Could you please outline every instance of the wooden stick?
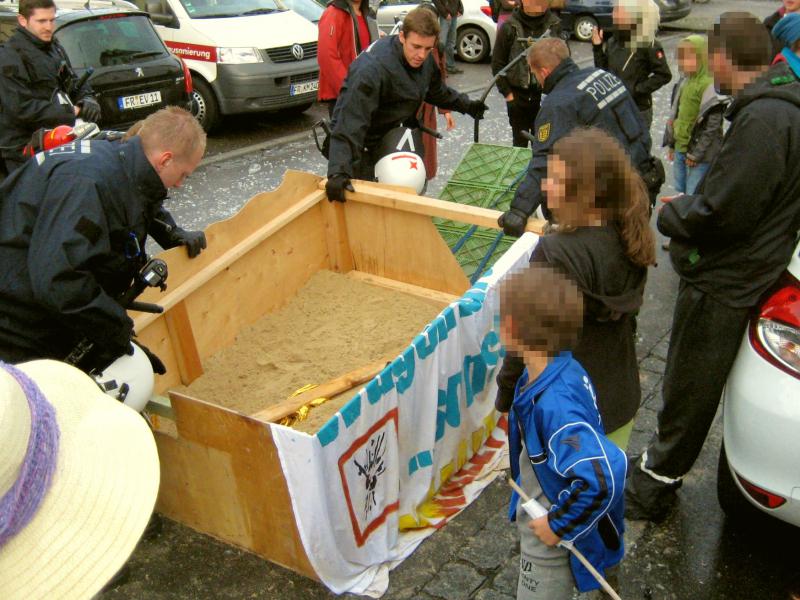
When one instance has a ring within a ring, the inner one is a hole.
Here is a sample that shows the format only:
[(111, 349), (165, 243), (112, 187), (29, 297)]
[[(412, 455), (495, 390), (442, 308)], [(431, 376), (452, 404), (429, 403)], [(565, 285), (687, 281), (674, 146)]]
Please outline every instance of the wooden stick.
[[(607, 594), (614, 600), (622, 600), (616, 592), (605, 579), (585, 557), (571, 542), (562, 541), (557, 544), (573, 553), (576, 557), (598, 582)], [(526, 493), (512, 478), (508, 478), (508, 482), (524, 502), (530, 501), (530, 497)]]
[(369, 381), (385, 368), (388, 362), (392, 361), (394, 357), (370, 364), (345, 374), (329, 382), (325, 383), (276, 405), (268, 407), (250, 416), (253, 418), (268, 422), (275, 422), (294, 413), (310, 401), (320, 397), (330, 398)]

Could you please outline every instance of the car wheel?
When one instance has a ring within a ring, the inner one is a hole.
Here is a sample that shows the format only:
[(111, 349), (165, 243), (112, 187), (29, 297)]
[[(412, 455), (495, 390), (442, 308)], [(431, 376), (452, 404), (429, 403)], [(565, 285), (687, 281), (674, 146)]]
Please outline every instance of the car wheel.
[(206, 132), (211, 131), (217, 123), (219, 118), (219, 112), (217, 102), (213, 92), (207, 83), (195, 75), (193, 79), (192, 106), (192, 113), (197, 119)]
[(717, 478), (717, 494), (719, 503), (728, 518), (740, 524), (745, 524), (764, 519), (766, 515), (750, 503), (744, 496), (734, 480), (734, 476), (728, 464), (724, 443), (720, 447)]
[(456, 49), (457, 54), (460, 60), (469, 63), (477, 63), (482, 61), (490, 54), (490, 44), (489, 39), (486, 33), (479, 29), (474, 27), (466, 27), (458, 30)]
[(591, 41), (593, 29), (598, 26), (597, 22), (592, 16), (586, 15), (582, 15), (577, 17), (574, 23), (573, 29), (575, 37), (580, 41), (586, 42)]

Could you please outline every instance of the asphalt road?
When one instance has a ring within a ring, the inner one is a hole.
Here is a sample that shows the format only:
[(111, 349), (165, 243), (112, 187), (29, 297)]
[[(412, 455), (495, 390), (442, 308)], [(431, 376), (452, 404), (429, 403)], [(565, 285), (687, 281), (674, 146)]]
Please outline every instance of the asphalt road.
[[(622, 571), (621, 596), (627, 599), (694, 599), (790, 600), (789, 591), (800, 590), (800, 530), (783, 524), (759, 520), (748, 523), (732, 523), (725, 518), (716, 500), (716, 469), (721, 430), (719, 419), (711, 431), (704, 451), (681, 490), (678, 508), (660, 525), (629, 523), (626, 538), (628, 553)], [(173, 197), (170, 206), (180, 224), (199, 228), (235, 213), (254, 193), (275, 187), (288, 167), (324, 174), (324, 161), (312, 145), (307, 131), (313, 122), (325, 114), (325, 108), (315, 106), (304, 115), (290, 119), (270, 114), (225, 119), (219, 133), (209, 139), (209, 158)], [(101, 598), (251, 598), (283, 599), (332, 597), (322, 586), (168, 521), (160, 537), (143, 543), (133, 556), (131, 581)], [(388, 598), (469, 598), (507, 600), (513, 596), (515, 581), (515, 552), (502, 519), (507, 494), (500, 483), (493, 484), (464, 514), (424, 543), (416, 553), (392, 573)], [(638, 348), (644, 395), (630, 449), (643, 448), (654, 428), (677, 281), (667, 256), (659, 249), (659, 265), (650, 272), (644, 307), (640, 318)], [(472, 121), (459, 116), (458, 127), (439, 144), (440, 174), (428, 191), (434, 197), (472, 140)], [(510, 134), (502, 101), (495, 91), (489, 97), (490, 110), (481, 125), (481, 142), (510, 144)], [(465, 65), (465, 74), (452, 77), (451, 84), (462, 90), (476, 90), (486, 85), (490, 77), (488, 65)], [(667, 112), (669, 86), (656, 93), (653, 136), (657, 150)], [(727, 10), (738, 8), (767, 14), (773, 9), (767, 3), (727, 2), (714, 5)], [(685, 32), (663, 32), (662, 41), (669, 58)], [(573, 52), (578, 63), (590, 61), (590, 46), (573, 42)], [(670, 173), (663, 194), (672, 192)], [(497, 539), (509, 546), (496, 548)]]

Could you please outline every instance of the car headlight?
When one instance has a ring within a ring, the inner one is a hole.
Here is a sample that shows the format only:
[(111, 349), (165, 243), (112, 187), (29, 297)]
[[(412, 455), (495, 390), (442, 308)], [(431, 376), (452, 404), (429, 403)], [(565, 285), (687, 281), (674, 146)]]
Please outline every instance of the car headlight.
[(758, 331), (760, 340), (773, 357), (781, 363), (796, 373), (800, 373), (800, 330), (785, 324), (761, 318), (758, 322)]
[(218, 48), (217, 56), (218, 63), (233, 64), (259, 63), (263, 61), (260, 51), (256, 48), (239, 47), (223, 48)]
[(800, 282), (786, 272), (774, 290), (763, 303), (751, 325), (749, 337), (753, 348), (764, 358), (775, 366), (800, 380)]

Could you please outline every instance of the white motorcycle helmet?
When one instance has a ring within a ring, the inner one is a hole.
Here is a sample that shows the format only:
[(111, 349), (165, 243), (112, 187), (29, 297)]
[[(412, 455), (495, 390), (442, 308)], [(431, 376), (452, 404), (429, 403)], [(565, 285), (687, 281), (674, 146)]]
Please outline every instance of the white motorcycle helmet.
[(381, 157), (375, 164), (375, 175), (378, 182), (411, 188), (415, 190), (417, 194), (421, 193), (426, 183), (426, 171), (423, 159), (424, 152), (420, 130), (403, 127), (399, 127), (389, 131), (381, 141), (377, 155)]
[(155, 376), (149, 359), (145, 353), (136, 343), (132, 343), (134, 351), (132, 355), (122, 355), (113, 362), (100, 373), (93, 377), (104, 392), (127, 405), (138, 412), (142, 412), (153, 393)]

